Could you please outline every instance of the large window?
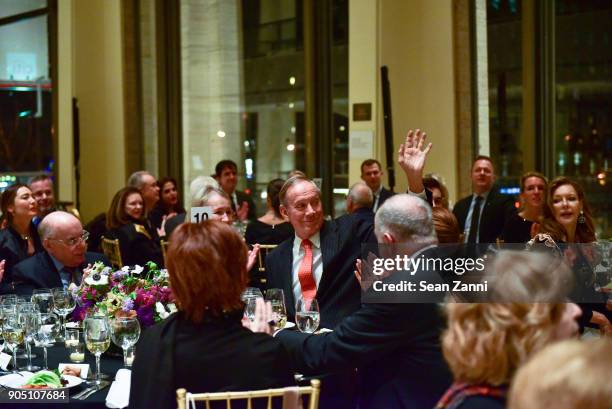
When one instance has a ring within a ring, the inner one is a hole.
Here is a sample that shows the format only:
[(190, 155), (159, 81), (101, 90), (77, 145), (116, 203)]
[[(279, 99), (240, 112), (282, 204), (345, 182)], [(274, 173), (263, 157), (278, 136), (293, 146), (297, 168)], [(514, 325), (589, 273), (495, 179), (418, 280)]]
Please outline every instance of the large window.
[(46, 0), (0, 0), (0, 191), (15, 182), (24, 182), (33, 174), (44, 172), (53, 173), (54, 165), (54, 154), (52, 102), (52, 88), (50, 55), (51, 7)]
[[(265, 212), (265, 194), (267, 183), (274, 178), (285, 178), (294, 169), (306, 171), (310, 177), (322, 179), (327, 206), (326, 213), (333, 213), (333, 200), (345, 197), (332, 193), (346, 190), (348, 182), (348, 0), (307, 1), (297, 0), (244, 0), (238, 1), (182, 0), (180, 14), (182, 157), (185, 186), (195, 177), (212, 173), (217, 162), (222, 159), (233, 159), (239, 166), (239, 188), (247, 190), (254, 198), (259, 216)], [(330, 22), (328, 35), (318, 26), (321, 18)], [(313, 8), (311, 13), (304, 13), (310, 4)], [(313, 94), (314, 105), (307, 102)]]
[(588, 202), (594, 210), (599, 236), (606, 239), (612, 236), (610, 193), (610, 176), (609, 159), (612, 155), (612, 85), (612, 2), (599, 0), (539, 2), (524, 2), (520, 0), (473, 0), (472, 5), (475, 9), (486, 8), (486, 20), (482, 20), (482, 15), (474, 14), (475, 25), (486, 24), (489, 124), (487, 136), (491, 154), (500, 175), (502, 186), (515, 188), (506, 190), (509, 194), (515, 191), (521, 174), (530, 170), (539, 170), (551, 177), (565, 175), (575, 179), (585, 188)]

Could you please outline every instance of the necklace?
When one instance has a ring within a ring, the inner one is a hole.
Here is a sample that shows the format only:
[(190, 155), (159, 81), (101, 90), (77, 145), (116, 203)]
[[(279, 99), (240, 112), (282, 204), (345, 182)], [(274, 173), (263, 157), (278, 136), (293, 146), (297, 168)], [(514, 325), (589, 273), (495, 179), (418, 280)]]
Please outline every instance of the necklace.
[(20, 234), (20, 235), (22, 239), (22, 240), (27, 241), (31, 238), (29, 237), (31, 236), (27, 235)]

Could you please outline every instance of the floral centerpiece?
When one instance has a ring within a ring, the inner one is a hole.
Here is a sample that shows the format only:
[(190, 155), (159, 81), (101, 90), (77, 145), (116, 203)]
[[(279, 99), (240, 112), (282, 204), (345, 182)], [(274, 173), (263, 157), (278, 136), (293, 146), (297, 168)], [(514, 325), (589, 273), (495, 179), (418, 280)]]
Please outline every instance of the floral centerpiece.
[(116, 272), (101, 262), (97, 262), (89, 269), (84, 271), (83, 281), (80, 287), (73, 286), (72, 291), (78, 305), (73, 314), (73, 318), (80, 321), (84, 320), (85, 316), (92, 313), (101, 313), (111, 318), (123, 316), (136, 316), (144, 328), (164, 319), (176, 310), (172, 291), (169, 286), (167, 269), (159, 269), (154, 262), (147, 262), (146, 269), (138, 265), (132, 267), (126, 266)]

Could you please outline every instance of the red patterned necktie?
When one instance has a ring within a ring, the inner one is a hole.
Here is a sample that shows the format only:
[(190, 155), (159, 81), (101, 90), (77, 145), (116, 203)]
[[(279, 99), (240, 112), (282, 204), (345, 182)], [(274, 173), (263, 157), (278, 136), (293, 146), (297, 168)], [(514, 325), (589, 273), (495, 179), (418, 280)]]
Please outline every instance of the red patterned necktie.
[(302, 294), (302, 297), (307, 300), (311, 300), (315, 298), (316, 294), (316, 284), (312, 272), (312, 264), (313, 260), (312, 249), (312, 242), (307, 239), (302, 241), (301, 245), (304, 249), (305, 253), (300, 265), (298, 273)]

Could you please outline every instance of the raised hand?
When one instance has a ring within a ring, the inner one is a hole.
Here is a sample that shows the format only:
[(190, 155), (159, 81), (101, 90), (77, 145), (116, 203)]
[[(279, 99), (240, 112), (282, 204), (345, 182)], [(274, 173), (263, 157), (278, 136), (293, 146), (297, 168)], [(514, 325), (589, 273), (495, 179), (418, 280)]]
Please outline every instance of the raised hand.
[(5, 260), (1, 260), (0, 263), (0, 282), (2, 281), (4, 273), (5, 264)]
[(236, 213), (237, 217), (240, 221), (244, 221), (246, 220), (248, 216), (249, 206), (247, 202), (242, 202), (241, 206), (236, 210)]
[(410, 130), (407, 134), (405, 142), (399, 146), (398, 163), (405, 173), (408, 179), (410, 191), (414, 193), (419, 193), (424, 191), (424, 187), (422, 181), (424, 167), (427, 156), (432, 146), (431, 142), (425, 145), (426, 133), (418, 129), (416, 131)]
[(250, 271), (253, 267), (254, 266), (257, 259), (257, 256), (260, 250), (259, 244), (254, 244), (253, 249), (248, 252), (247, 263), (247, 271)]

